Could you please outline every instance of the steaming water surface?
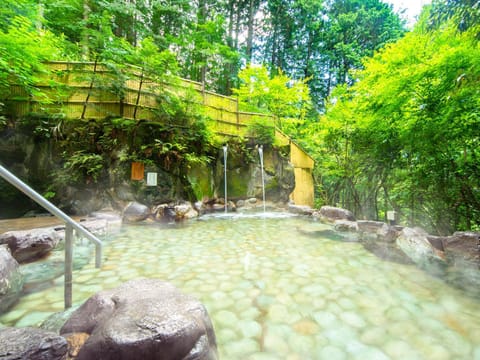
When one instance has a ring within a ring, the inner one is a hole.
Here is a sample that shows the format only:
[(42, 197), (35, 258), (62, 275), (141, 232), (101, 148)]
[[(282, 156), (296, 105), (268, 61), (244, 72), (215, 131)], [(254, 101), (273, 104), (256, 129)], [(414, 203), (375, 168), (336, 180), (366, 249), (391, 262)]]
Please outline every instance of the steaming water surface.
[[(382, 261), (364, 249), (360, 244), (335, 241), (325, 237), (306, 235), (305, 228), (310, 235), (328, 227), (302, 218), (278, 214), (274, 216), (258, 217), (226, 215), (219, 217), (205, 217), (181, 226), (128, 226), (105, 244), (103, 269), (95, 269), (93, 262), (74, 273), (74, 303), (83, 301), (97, 291), (114, 287), (127, 280), (142, 277), (153, 277), (170, 281), (184, 292), (193, 295), (205, 304), (214, 324), (221, 359), (436, 359), (480, 359), (480, 300), (471, 297), (414, 267)], [(63, 278), (59, 278), (48, 289), (25, 296), (15, 308), (0, 319), (9, 325), (24, 326), (37, 323), (53, 312), (63, 309)], [(77, 245), (77, 251), (81, 251), (82, 245)]]

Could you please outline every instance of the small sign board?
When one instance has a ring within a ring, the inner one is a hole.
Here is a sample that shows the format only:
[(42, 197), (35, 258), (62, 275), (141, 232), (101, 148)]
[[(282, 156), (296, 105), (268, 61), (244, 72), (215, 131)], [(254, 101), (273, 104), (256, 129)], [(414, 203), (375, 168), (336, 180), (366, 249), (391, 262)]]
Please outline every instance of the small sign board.
[(387, 211), (387, 220), (392, 221), (397, 221), (397, 212), (395, 211)]
[(144, 178), (144, 164), (141, 162), (132, 162), (131, 167), (131, 180), (143, 180)]
[(157, 182), (158, 174), (155, 172), (148, 172), (147, 175), (147, 186), (157, 186)]

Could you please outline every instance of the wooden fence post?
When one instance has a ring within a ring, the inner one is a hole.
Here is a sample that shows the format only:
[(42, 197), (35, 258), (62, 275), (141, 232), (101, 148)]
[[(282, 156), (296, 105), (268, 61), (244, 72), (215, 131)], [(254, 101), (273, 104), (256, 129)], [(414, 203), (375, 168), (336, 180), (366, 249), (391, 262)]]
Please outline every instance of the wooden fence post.
[(86, 99), (85, 100), (81, 117), (81, 119), (84, 119), (87, 107), (88, 102), (93, 88), (95, 76), (96, 76), (97, 66), (97, 59), (95, 59), (93, 72), (92, 77)]
[(137, 111), (140, 100), (142, 87), (143, 85), (144, 74), (144, 70), (142, 67), (142, 70), (140, 78), (140, 82), (137, 94), (137, 97), (135, 105), (133, 117), (135, 121), (136, 119)]

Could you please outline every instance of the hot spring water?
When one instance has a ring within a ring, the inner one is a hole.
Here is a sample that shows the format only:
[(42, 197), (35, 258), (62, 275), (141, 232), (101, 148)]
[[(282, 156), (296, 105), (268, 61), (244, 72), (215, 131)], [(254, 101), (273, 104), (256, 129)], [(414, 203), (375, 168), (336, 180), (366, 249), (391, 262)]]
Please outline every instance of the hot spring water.
[[(140, 225), (124, 227), (120, 233), (105, 243), (103, 269), (95, 269), (93, 262), (74, 273), (73, 303), (80, 303), (97, 291), (114, 287), (127, 280), (142, 277), (154, 277), (169, 281), (186, 293), (192, 294), (205, 304), (214, 324), (221, 359), (329, 359), (480, 359), (480, 300), (471, 297), (414, 267), (382, 261), (363, 248), (361, 244), (340, 242), (313, 234), (329, 227), (304, 218), (281, 214), (267, 214), (260, 217), (229, 213), (214, 217), (206, 217), (177, 226)], [(0, 318), (4, 324), (20, 326), (36, 324), (52, 313), (63, 309), (63, 278), (59, 277), (49, 288), (24, 296), (12, 310)], [(76, 250), (80, 254), (84, 245), (79, 244)]]

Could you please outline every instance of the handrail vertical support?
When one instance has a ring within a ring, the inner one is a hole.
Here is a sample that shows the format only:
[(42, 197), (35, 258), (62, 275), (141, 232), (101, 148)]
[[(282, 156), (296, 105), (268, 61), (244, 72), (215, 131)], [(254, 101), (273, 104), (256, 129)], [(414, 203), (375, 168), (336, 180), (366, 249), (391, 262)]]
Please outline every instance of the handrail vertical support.
[(73, 260), (73, 228), (71, 224), (67, 223), (65, 233), (65, 263), (64, 286), (64, 304), (65, 310), (69, 309), (72, 305), (72, 296)]
[(101, 265), (102, 251), (102, 242), (85, 228), (76, 222), (25, 183), (18, 178), (1, 165), (0, 166), (0, 179), (1, 177), (51, 213), (66, 223), (65, 246), (65, 272), (64, 293), (65, 307), (66, 309), (72, 306), (72, 282), (73, 260), (73, 231), (75, 228), (77, 235), (81, 234), (88, 238), (91, 242), (95, 243), (96, 253), (95, 266), (100, 269)]
[(102, 248), (101, 244), (95, 244), (95, 267), (97, 268), (101, 268), (102, 258)]

